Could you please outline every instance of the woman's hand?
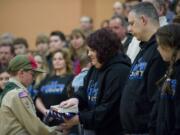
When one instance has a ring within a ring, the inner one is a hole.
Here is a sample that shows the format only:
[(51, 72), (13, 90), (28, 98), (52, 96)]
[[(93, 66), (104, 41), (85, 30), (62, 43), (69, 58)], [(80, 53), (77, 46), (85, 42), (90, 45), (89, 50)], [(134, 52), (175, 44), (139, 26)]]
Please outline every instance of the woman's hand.
[(73, 127), (74, 126), (79, 124), (80, 122), (79, 121), (79, 117), (80, 116), (76, 115), (70, 119), (64, 119), (64, 123), (63, 123), (60, 125), (63, 130), (67, 130)]
[(65, 108), (73, 107), (74, 106), (78, 106), (79, 102), (80, 101), (76, 98), (71, 98), (67, 100), (60, 103), (60, 107)]

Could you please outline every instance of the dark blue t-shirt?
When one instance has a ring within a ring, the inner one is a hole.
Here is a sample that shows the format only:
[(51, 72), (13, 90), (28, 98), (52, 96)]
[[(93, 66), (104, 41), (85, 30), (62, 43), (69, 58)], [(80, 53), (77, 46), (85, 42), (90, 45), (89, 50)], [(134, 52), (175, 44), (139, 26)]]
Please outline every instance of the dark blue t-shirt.
[(40, 97), (43, 103), (47, 109), (49, 109), (51, 105), (55, 105), (60, 103), (62, 101), (67, 99), (68, 98), (67, 87), (71, 82), (73, 78), (73, 77), (72, 73), (71, 75), (59, 76), (49, 76), (42, 81), (38, 88), (38, 93), (37, 97)]

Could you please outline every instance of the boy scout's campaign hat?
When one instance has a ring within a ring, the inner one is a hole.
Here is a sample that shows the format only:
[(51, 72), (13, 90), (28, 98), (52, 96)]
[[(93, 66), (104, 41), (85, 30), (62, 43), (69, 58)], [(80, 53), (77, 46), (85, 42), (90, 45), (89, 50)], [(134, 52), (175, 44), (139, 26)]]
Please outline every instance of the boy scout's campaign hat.
[(35, 60), (32, 56), (26, 55), (18, 55), (16, 56), (12, 59), (10, 61), (8, 67), (8, 71), (12, 72), (17, 71), (21, 70), (19, 69), (27, 70), (31, 70), (38, 73), (38, 72), (40, 73), (44, 73), (45, 71), (37, 67), (37, 64)]

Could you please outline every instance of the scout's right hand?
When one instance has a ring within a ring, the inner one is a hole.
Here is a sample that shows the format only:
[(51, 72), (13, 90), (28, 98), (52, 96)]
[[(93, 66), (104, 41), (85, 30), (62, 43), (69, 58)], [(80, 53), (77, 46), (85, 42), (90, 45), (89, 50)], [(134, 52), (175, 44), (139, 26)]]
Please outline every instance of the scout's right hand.
[(69, 99), (60, 103), (60, 107), (65, 108), (76, 106), (78, 106), (79, 100), (76, 98), (72, 98), (70, 99)]

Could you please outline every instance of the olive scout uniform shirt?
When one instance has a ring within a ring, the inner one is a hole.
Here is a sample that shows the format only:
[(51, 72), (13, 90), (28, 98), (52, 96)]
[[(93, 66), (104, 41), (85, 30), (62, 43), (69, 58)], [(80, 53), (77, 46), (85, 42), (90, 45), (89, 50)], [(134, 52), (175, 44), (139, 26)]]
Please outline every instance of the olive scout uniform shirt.
[(17, 87), (15, 87), (9, 86), (13, 89), (6, 93), (2, 99), (1, 103), (0, 114), (0, 135), (61, 135), (61, 133), (56, 131), (55, 132), (56, 127), (51, 127), (51, 128), (42, 123), (36, 115), (35, 108), (33, 102), (28, 93), (26, 88), (19, 82), (15, 79), (11, 78), (9, 82), (10, 83)]

